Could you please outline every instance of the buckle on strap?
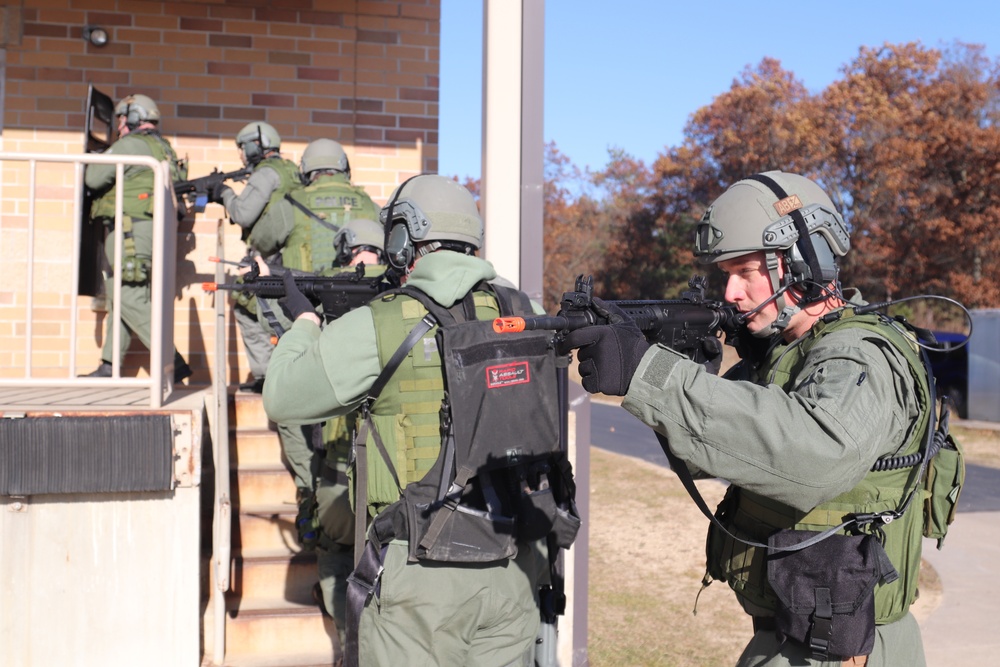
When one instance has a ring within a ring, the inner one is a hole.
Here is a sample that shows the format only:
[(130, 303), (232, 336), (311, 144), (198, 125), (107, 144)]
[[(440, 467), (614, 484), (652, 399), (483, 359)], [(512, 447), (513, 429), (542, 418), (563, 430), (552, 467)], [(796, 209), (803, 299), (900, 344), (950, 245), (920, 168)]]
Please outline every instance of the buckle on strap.
[(814, 657), (825, 660), (829, 654), (829, 650), (832, 637), (832, 619), (833, 613), (831, 596), (829, 588), (815, 588), (815, 595), (816, 605), (809, 637), (809, 646)]

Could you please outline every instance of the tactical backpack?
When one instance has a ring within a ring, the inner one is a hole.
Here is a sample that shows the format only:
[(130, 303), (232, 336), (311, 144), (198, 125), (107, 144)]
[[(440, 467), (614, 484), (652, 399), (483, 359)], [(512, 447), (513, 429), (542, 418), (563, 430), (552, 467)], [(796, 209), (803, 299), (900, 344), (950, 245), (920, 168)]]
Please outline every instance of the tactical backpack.
[[(372, 528), (372, 540), (384, 543), (391, 537), (409, 539), (409, 559), (456, 563), (487, 563), (514, 557), (518, 543), (553, 536), (555, 546), (566, 548), (572, 544), (580, 524), (573, 502), (575, 490), (571, 470), (560, 442), (560, 410), (555, 353), (548, 332), (529, 332), (516, 336), (496, 334), (490, 321), (474, 319), (475, 308), (461, 302), (451, 309), (441, 307), (419, 291), (401, 287), (398, 292), (417, 300), (429, 311), (402, 343), (376, 380), (362, 409), (363, 420), (355, 442), (356, 452), (357, 512), (366, 511), (366, 445), (369, 432), (399, 491), (401, 499), (379, 514)], [(440, 413), (441, 448), (434, 466), (419, 480), (404, 487), (371, 417), (369, 409), (411, 347), (437, 324), (436, 345), (442, 360), (445, 391)], [(480, 286), (496, 295), (501, 314), (530, 313), (530, 303), (522, 292), (496, 285)], [(358, 549), (365, 543), (363, 535), (355, 541)]]

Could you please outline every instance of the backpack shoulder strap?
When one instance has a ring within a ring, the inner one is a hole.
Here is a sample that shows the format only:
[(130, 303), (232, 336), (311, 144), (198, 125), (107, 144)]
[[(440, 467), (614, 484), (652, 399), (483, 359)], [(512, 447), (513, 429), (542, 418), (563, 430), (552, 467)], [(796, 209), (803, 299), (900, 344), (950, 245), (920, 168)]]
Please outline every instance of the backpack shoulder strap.
[(519, 315), (517, 316), (533, 315), (534, 311), (531, 301), (527, 294), (520, 290), (497, 283), (488, 283), (488, 289), (494, 293), (497, 299), (501, 312), (501, 316), (505, 317)]

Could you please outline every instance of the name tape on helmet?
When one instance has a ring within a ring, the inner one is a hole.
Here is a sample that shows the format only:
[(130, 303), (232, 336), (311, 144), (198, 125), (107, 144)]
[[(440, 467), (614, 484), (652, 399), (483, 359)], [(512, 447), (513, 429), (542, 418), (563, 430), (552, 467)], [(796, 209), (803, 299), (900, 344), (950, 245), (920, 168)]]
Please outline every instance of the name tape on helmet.
[(778, 214), (783, 217), (795, 210), (802, 208), (803, 205), (797, 194), (792, 194), (774, 203), (773, 205)]

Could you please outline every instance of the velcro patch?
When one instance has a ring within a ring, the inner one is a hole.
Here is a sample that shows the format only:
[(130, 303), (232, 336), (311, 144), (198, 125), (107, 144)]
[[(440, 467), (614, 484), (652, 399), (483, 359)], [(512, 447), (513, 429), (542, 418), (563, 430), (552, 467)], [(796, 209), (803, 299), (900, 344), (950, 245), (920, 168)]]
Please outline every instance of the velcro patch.
[(530, 373), (528, 361), (520, 361), (499, 365), (486, 367), (486, 380), (488, 389), (527, 383), (530, 383)]
[(797, 195), (793, 194), (772, 204), (780, 216), (784, 216), (787, 215), (794, 210), (802, 208), (802, 203)]

